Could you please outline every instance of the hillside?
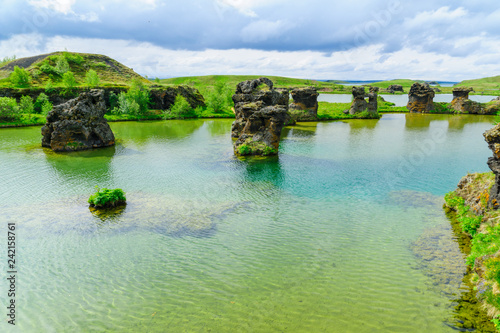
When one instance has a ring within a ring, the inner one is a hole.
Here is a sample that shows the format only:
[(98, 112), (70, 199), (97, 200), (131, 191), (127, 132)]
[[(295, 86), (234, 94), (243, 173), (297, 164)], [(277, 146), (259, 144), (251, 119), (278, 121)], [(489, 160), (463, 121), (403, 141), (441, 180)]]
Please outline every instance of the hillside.
[(42, 87), (46, 85), (49, 78), (55, 87), (62, 85), (62, 75), (69, 70), (73, 73), (78, 85), (84, 84), (86, 72), (91, 69), (96, 71), (99, 77), (101, 86), (116, 86), (129, 85), (130, 81), (134, 79), (138, 79), (144, 82), (150, 82), (129, 68), (108, 56), (94, 54), (63, 52), (52, 53), (17, 59), (9, 62), (0, 67), (0, 87), (9, 87), (10, 85), (8, 78), (15, 66), (27, 69), (32, 78), (31, 86), (36, 87)]
[(497, 95), (500, 88), (500, 76), (495, 76), (493, 77), (488, 77), (479, 79), (469, 80), (465, 80), (456, 85), (458, 86), (462, 86), (473, 87), (476, 92), (479, 91), (484, 91), (490, 93), (495, 92)]

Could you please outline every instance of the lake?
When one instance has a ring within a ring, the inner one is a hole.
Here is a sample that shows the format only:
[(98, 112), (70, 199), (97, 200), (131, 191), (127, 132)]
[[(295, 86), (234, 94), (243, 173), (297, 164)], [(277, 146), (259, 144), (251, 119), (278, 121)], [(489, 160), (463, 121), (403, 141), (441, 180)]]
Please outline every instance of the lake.
[[(322, 94), (320, 93), (318, 97), (318, 101), (321, 101), (333, 103), (352, 103), (352, 94)], [(408, 94), (398, 95), (380, 94), (379, 96), (383, 97), (386, 101), (390, 102), (395, 103), (395, 106), (406, 106), (408, 102)], [(499, 96), (485, 95), (470, 95), (469, 98), (474, 101), (482, 103), (487, 103)], [(450, 103), (453, 98), (453, 94), (436, 94), (434, 98), (434, 102), (443, 102)]]
[[(384, 114), (381, 119), (302, 123), (283, 131), (279, 158), (241, 160), (233, 156), (230, 134), (231, 120), (208, 120), (110, 123), (118, 142), (114, 148), (60, 154), (40, 147), (40, 127), (0, 129), (0, 220), (6, 234), (6, 222), (17, 223), (18, 304), (16, 329), (4, 324), (1, 332), (284, 332), (453, 332), (454, 301), (460, 295), (465, 265), (442, 209), (443, 195), (452, 190), (466, 172), (489, 171), (485, 161), (491, 154), (481, 134), (491, 126), (492, 117), (463, 115)], [(127, 193), (127, 208), (106, 216), (90, 212), (86, 201), (96, 187), (121, 188)], [(445, 241), (446, 263), (426, 258), (429, 247), (442, 254)], [(429, 267), (432, 263), (447, 275), (441, 281)], [(0, 247), (6, 250), (6, 237), (0, 237)], [(0, 269), (6, 273), (6, 260), (1, 260)], [(1, 295), (6, 295), (6, 284), (2, 284)]]

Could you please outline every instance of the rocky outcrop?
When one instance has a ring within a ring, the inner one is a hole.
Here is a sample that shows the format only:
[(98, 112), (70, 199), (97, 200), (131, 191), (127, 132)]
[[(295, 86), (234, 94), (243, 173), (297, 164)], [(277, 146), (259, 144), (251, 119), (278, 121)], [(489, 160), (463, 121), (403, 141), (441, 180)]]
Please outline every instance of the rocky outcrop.
[(386, 90), (390, 93), (400, 92), (404, 92), (403, 87), (404, 86), (395, 84), (393, 85), (389, 85)]
[(278, 153), (281, 132), (287, 118), (289, 94), (288, 90), (284, 89), (275, 89), (271, 80), (264, 78), (254, 80), (250, 80), (242, 82), (237, 85), (236, 91), (232, 98), (235, 105), (235, 120), (232, 126), (232, 137), (237, 139), (234, 145), (234, 152), (238, 155), (273, 155)]
[(434, 90), (426, 83), (417, 83), (412, 84), (408, 95), (409, 99), (407, 106), (407, 108), (410, 112), (427, 113), (435, 109), (433, 101), (435, 94)]
[(289, 106), (289, 111), (293, 120), (296, 121), (312, 121), (317, 120), (318, 103), (317, 98), (319, 94), (318, 93), (316, 87), (306, 87), (304, 88), (298, 88), (291, 90), (290, 94), (291, 94), (293, 101)]
[(115, 138), (104, 116), (106, 109), (103, 90), (94, 89), (87, 92), (81, 93), (78, 97), (67, 102), (54, 107), (47, 115), (47, 123), (42, 128), (42, 146), (50, 148), (55, 151), (72, 151), (111, 146), (115, 144)]
[(500, 203), (500, 123), (491, 129), (486, 131), (483, 135), (485, 139), (488, 144), (489, 149), (493, 152), (493, 157), (489, 157), (487, 163), (489, 167), (493, 172), (495, 176), (495, 181), (490, 191), (488, 202), (488, 207), (496, 209), (499, 207)]
[[(349, 114), (353, 115), (361, 112), (368, 111), (369, 113), (376, 114), (378, 106), (377, 101), (377, 97), (379, 89), (378, 87), (370, 87), (368, 95), (365, 92), (365, 87), (361, 86), (352, 86), (353, 101), (349, 110)], [(365, 97), (368, 97), (368, 103), (365, 99)]]
[(150, 109), (167, 110), (175, 103), (175, 99), (178, 94), (182, 95), (188, 102), (193, 109), (199, 106), (205, 106), (205, 101), (203, 97), (197, 89), (188, 86), (164, 87), (157, 86), (153, 86), (150, 91)]
[(479, 114), (495, 114), (497, 110), (494, 108), (487, 108), (484, 104), (469, 100), (469, 94), (474, 88), (463, 87), (453, 88), (453, 99), (451, 103), (451, 106), (453, 110), (458, 113)]

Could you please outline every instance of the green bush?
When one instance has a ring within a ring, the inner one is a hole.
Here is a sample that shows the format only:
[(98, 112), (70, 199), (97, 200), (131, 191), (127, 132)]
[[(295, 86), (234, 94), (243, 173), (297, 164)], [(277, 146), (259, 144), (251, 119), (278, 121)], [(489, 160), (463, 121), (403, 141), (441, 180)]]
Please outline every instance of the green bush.
[(67, 71), (69, 72), (64, 73), (63, 78), (62, 76), (64, 86), (65, 86), (68, 91), (72, 90), (75, 86), (76, 88), (77, 83), (73, 73), (71, 71)]
[(233, 105), (231, 97), (232, 95), (231, 89), (228, 87), (226, 83), (222, 82), (217, 82), (214, 86), (213, 91), (208, 93), (206, 99), (207, 109), (209, 112), (216, 113), (230, 112), (230, 110)]
[(60, 74), (57, 69), (53, 66), (46, 60), (40, 65), (40, 71), (48, 75), (55, 75), (59, 76)]
[(465, 200), (461, 197), (456, 195), (455, 192), (450, 192), (445, 195), (445, 200), (448, 206), (452, 208), (456, 211), (456, 218), (464, 232), (474, 236), (483, 219), (482, 215), (477, 216), (471, 212), (469, 212), (470, 208), (465, 205)]
[(92, 207), (100, 208), (109, 207), (113, 207), (125, 204), (126, 200), (125, 194), (123, 190), (118, 188), (119, 189), (111, 189), (103, 188), (99, 189), (96, 185), (97, 192), (93, 194), (89, 197), (88, 202)]
[(34, 104), (32, 98), (29, 96), (22, 96), (19, 104), (20, 113), (24, 113), (29, 114), (34, 113)]
[(54, 87), (53, 83), (51, 79), (48, 79), (45, 85), (45, 91), (48, 93), (50, 93), (54, 91)]
[(80, 65), (84, 60), (82, 56), (78, 54), (75, 54), (67, 52), (63, 52), (63, 55), (67, 62), (72, 63), (78, 65)]
[(59, 75), (62, 75), (68, 72), (70, 69), (69, 63), (63, 55), (60, 55), (59, 57), (58, 55), (55, 61), (55, 68)]
[(277, 153), (278, 151), (274, 147), (266, 146), (263, 150), (263, 154), (264, 156), (273, 155)]
[(109, 95), (109, 110), (113, 112), (117, 106), (118, 104), (118, 95), (112, 91)]
[(46, 115), (52, 110), (53, 106), (51, 102), (47, 101), (46, 101), (42, 104), (41, 109), (41, 114)]
[(194, 110), (186, 99), (182, 95), (178, 94), (175, 99), (174, 103), (171, 107), (169, 111), (171, 115), (177, 118), (185, 118), (196, 117)]
[(34, 112), (39, 114), (42, 113), (42, 106), (48, 102), (50, 103), (49, 99), (47, 95), (41, 92), (35, 101), (34, 106)]
[(118, 109), (115, 108), (115, 113), (129, 114), (136, 115), (142, 114), (146, 114), (148, 110), (149, 100), (149, 90), (141, 81), (137, 80), (133, 80), (130, 89), (126, 93), (122, 92), (118, 97)]
[(86, 72), (86, 81), (87, 85), (91, 87), (95, 87), (99, 86), (100, 82), (99, 76), (95, 70), (94, 70), (91, 69)]
[(13, 98), (4, 97), (0, 97), (0, 119), (7, 120), (16, 120), (20, 118), (19, 108), (15, 99)]
[(10, 74), (9, 79), (12, 84), (18, 87), (26, 87), (30, 85), (31, 78), (28, 71), (26, 69), (15, 66), (14, 71)]
[(476, 258), (486, 255), (496, 253), (500, 248), (500, 226), (495, 227), (488, 227), (488, 233), (479, 233), (475, 235), (472, 239), (471, 244), (471, 251), (467, 259), (467, 263), (473, 268)]

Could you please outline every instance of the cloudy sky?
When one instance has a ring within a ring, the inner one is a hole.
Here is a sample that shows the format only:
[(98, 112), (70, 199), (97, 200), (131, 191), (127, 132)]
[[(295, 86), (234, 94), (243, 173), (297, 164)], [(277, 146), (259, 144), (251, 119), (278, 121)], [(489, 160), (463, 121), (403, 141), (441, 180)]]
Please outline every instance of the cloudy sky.
[(22, 57), (62, 50), (104, 54), (116, 59), (141, 74), (159, 78), (181, 76), (219, 74), (241, 74), (274, 75), (318, 79), (341, 79), (362, 80), (403, 78), (454, 81), (500, 75), (500, 7), (497, 0), (362, 0), (350, 1), (324, 0), (133, 0), (0, 0), (0, 58), (14, 55)]

